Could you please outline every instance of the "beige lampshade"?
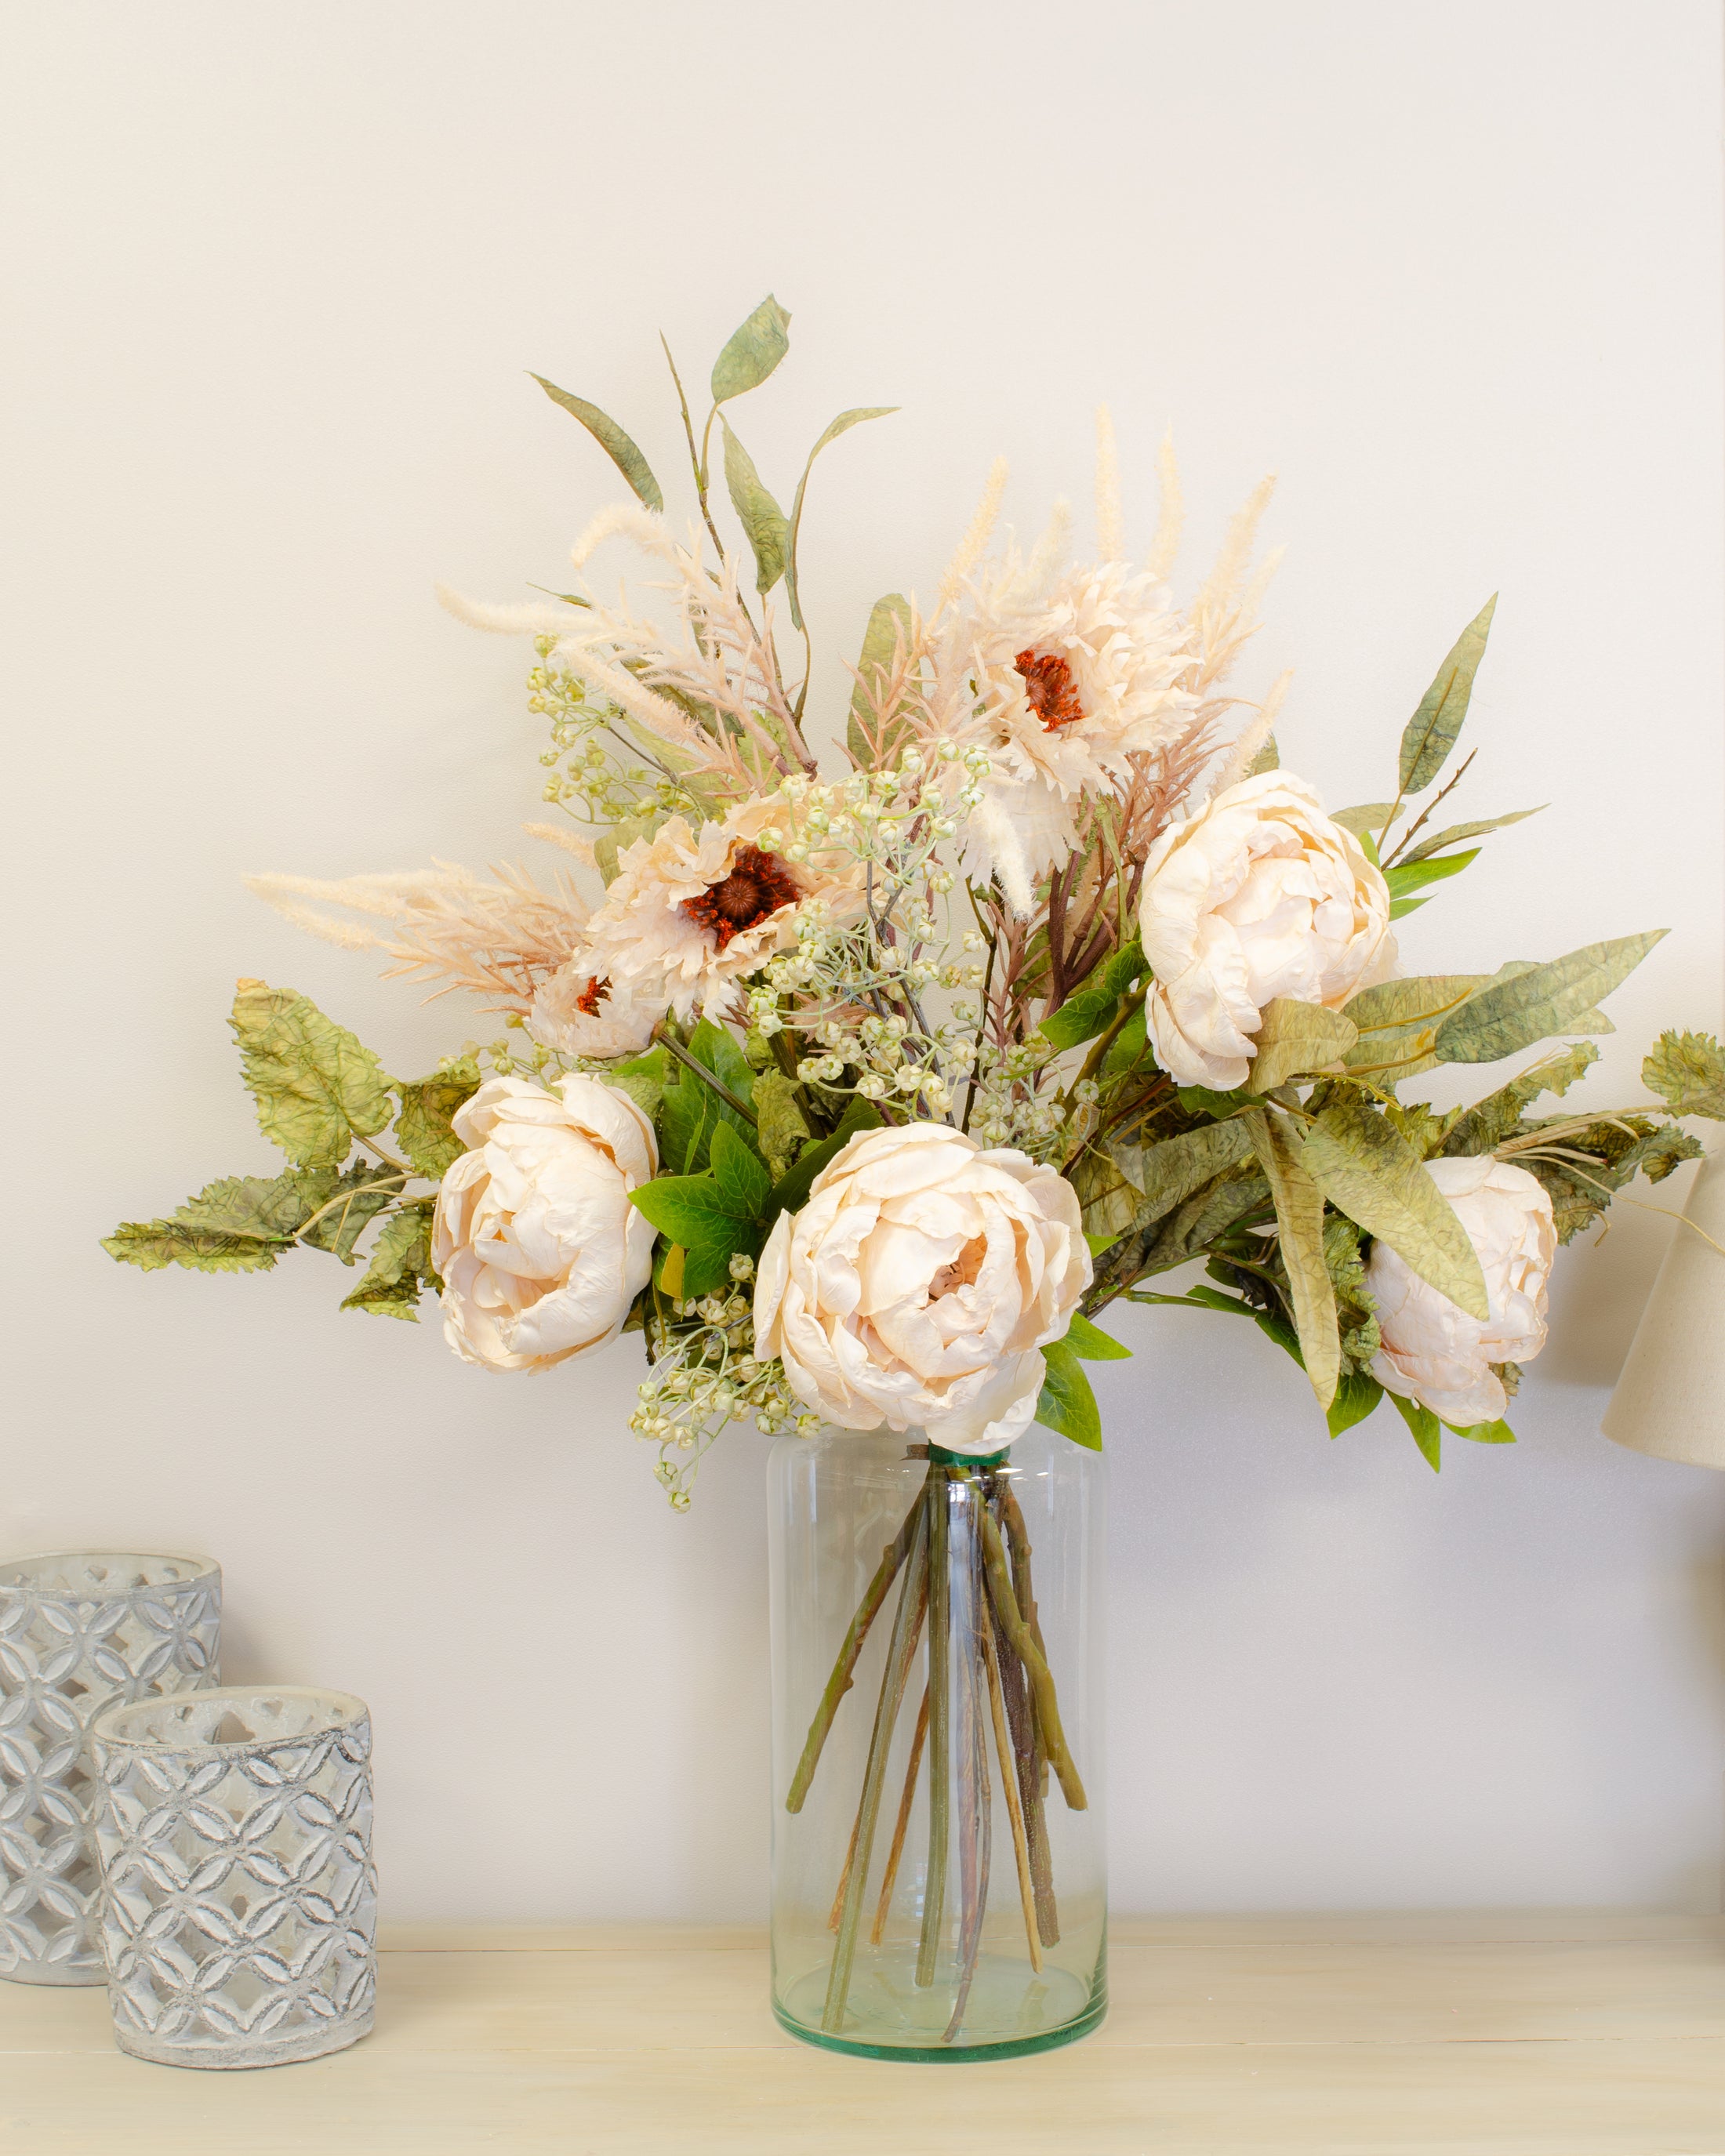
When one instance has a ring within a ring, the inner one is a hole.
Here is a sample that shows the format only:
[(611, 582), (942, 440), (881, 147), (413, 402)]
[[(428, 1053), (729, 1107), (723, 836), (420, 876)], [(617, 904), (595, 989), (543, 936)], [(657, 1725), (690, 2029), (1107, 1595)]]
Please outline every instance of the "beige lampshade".
[(1670, 1460), (1725, 1469), (1725, 1252), (1713, 1245), (1725, 1245), (1725, 1155), (1715, 1154), (1701, 1163), (1684, 1212), (1697, 1229), (1678, 1224), (1601, 1425), (1605, 1435), (1627, 1447)]

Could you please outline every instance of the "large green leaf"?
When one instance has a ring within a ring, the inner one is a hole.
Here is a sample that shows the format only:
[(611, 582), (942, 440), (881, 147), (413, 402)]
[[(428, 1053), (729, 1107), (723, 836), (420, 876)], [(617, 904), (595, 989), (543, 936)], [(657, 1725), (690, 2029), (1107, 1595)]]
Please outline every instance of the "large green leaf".
[(884, 1119), (872, 1103), (859, 1096), (852, 1096), (836, 1129), (828, 1137), (804, 1146), (794, 1166), (775, 1184), (773, 1193), (773, 1210), (797, 1212), (807, 1200), (812, 1183), (822, 1169), (842, 1151), (852, 1138), (864, 1131), (881, 1127)]
[[(757, 1255), (765, 1236), (762, 1224), (734, 1183), (721, 1183), (716, 1173), (698, 1175), (661, 1177), (631, 1191), (631, 1200), (668, 1240), (685, 1251), (682, 1293), (691, 1298), (713, 1291), (728, 1281), (731, 1256), (740, 1252)], [(727, 1128), (721, 1127), (719, 1139), (732, 1138), (742, 1151), (747, 1151)]]
[(1659, 1095), (1675, 1115), (1725, 1119), (1725, 1055), (1717, 1037), (1702, 1033), (1664, 1031), (1642, 1065), (1641, 1081), (1649, 1091)]
[(292, 991), (272, 989), (259, 980), (242, 980), (234, 1001), (231, 1022), (241, 1049), (243, 1080), (255, 1098), (261, 1130), (300, 1167), (336, 1166), (347, 1158), (356, 1135), (372, 1135), (388, 1125), (393, 1105), (379, 1060), (351, 1034), (324, 1016), (307, 998)]
[(1384, 871), (1384, 880), (1393, 901), (1405, 904), (1412, 892), (1459, 873), (1478, 857), (1479, 848), (1460, 853), (1401, 863)]
[(755, 1074), (735, 1036), (726, 1029), (704, 1018), (696, 1027), (688, 1043), (688, 1053), (718, 1076), (731, 1092), (752, 1106)]
[(172, 1220), (121, 1223), (111, 1235), (102, 1239), (101, 1246), (115, 1260), (151, 1271), (172, 1264), (207, 1273), (269, 1270), (289, 1243), (188, 1227)]
[(1448, 1157), (1476, 1156), (1491, 1152), (1518, 1127), (1524, 1108), (1544, 1092), (1560, 1096), (1599, 1060), (1599, 1050), (1588, 1043), (1576, 1043), (1541, 1061), (1463, 1112), (1445, 1136), (1438, 1151)]
[(1064, 1344), (1081, 1360), (1130, 1359), (1133, 1352), (1101, 1330), (1080, 1312), (1074, 1311), (1066, 1332), (1062, 1337)]
[(1317, 1071), (1343, 1059), (1359, 1038), (1356, 1025), (1345, 1014), (1290, 998), (1276, 998), (1264, 1008), (1256, 1040), (1256, 1055), (1246, 1083), (1252, 1093), (1265, 1096), (1295, 1076)]
[(1341, 1101), (1325, 1110), (1307, 1130), (1298, 1153), (1304, 1172), (1337, 1209), (1395, 1250), (1419, 1276), (1483, 1323), (1490, 1316), (1489, 1300), (1479, 1259), (1466, 1230), (1420, 1158), (1382, 1115), (1357, 1101)]
[(1238, 1117), (1199, 1127), (1145, 1148), (1117, 1142), (1111, 1149), (1112, 1157), (1142, 1198), (1133, 1224), (1142, 1229), (1152, 1225), (1248, 1155), (1253, 1144), (1244, 1120)]
[(725, 419), (721, 417), (726, 476), (732, 503), (748, 538), (756, 564), (756, 589), (762, 594), (770, 590), (784, 572), (789, 552), (789, 525), (785, 515), (761, 479), (751, 456)]
[[(846, 742), (858, 766), (866, 768), (891, 766), (906, 729), (893, 711), (877, 716), (870, 692), (880, 693), (883, 677), (891, 673), (901, 644), (908, 642), (911, 624), (911, 603), (901, 593), (891, 593), (877, 601), (871, 610), (856, 669), (857, 680), (852, 690)], [(875, 742), (877, 726), (880, 739)]]
[(652, 511), (663, 511), (663, 493), (642, 452), (625, 431), (598, 407), (558, 388), (547, 379), (534, 373), (533, 377), (551, 399), (580, 421), (612, 459), (639, 499)]
[(1382, 829), (1396, 806), (1394, 803), (1386, 801), (1353, 805), (1332, 812), (1330, 820), (1347, 829), (1355, 836), (1363, 839)]
[(1514, 812), (1491, 819), (1466, 822), (1441, 829), (1403, 855), (1397, 866), (1404, 867), (1418, 863), (1470, 838), (1483, 836), (1527, 819), (1542, 812), (1545, 803), (1527, 811)]
[(791, 317), (770, 293), (728, 339), (714, 365), (710, 382), (714, 404), (721, 404), (759, 386), (770, 377), (788, 350), (788, 327)]
[(1132, 1229), (1137, 1223), (1142, 1196), (1128, 1180), (1109, 1148), (1088, 1145), (1067, 1172), (1081, 1207), (1083, 1232), (1110, 1240)]
[(787, 596), (793, 626), (799, 630), (803, 627), (798, 584), (797, 553), (804, 499), (809, 474), (815, 459), (825, 446), (855, 425), (877, 417), (888, 416), (901, 408), (853, 408), (840, 413), (826, 428), (810, 452), (795, 492), (791, 518), (786, 573)]
[(303, 1244), (335, 1254), (344, 1264), (352, 1265), (357, 1241), (369, 1222), (398, 1200), (406, 1179), (398, 1173), (361, 1158), (342, 1173), (330, 1168), (299, 1171), (295, 1177), (309, 1213), (299, 1236)]
[(1035, 1420), (1087, 1449), (1101, 1451), (1103, 1446), (1100, 1413), (1090, 1382), (1076, 1353), (1064, 1342), (1055, 1342), (1044, 1348), (1045, 1374), (1035, 1410)]
[(1440, 1471), (1441, 1428), (1438, 1418), (1427, 1407), (1391, 1391), (1387, 1396), (1409, 1430), (1420, 1450), (1434, 1471)]
[(1433, 1050), (1440, 1060), (1455, 1063), (1493, 1062), (1570, 1029), (1572, 1020), (1590, 1015), (1593, 1008), (1628, 976), (1667, 932), (1661, 930), (1591, 944), (1548, 964), (1537, 965), (1483, 989), (1439, 1024), (1433, 1034)]
[(760, 1158), (729, 1125), (721, 1125), (714, 1133), (711, 1152), (713, 1173), (722, 1202), (738, 1217), (757, 1221), (768, 1209), (773, 1187), (772, 1179)]
[(1478, 666), (1483, 657), (1497, 601), (1495, 593), (1457, 640), (1404, 732), (1400, 748), (1399, 787), (1404, 796), (1420, 793), (1436, 778), (1459, 734), (1467, 711)]
[[(290, 1173), (271, 1179), (251, 1177), (223, 1178), (212, 1183), (175, 1212), (175, 1223), (197, 1231), (249, 1237), (285, 1244), (291, 1240), (321, 1200), (315, 1176)], [(332, 1190), (336, 1179), (331, 1171), (324, 1171)]]
[(418, 1322), (418, 1305), (424, 1291), (440, 1292), (442, 1285), (433, 1269), (430, 1253), (430, 1235), (434, 1201), (428, 1198), (405, 1207), (384, 1224), (372, 1250), (368, 1270), (341, 1306)]
[(1121, 999), (1146, 967), (1141, 945), (1136, 937), (1097, 967), (1082, 987), (1041, 1021), (1038, 1030), (1059, 1050), (1071, 1049), (1101, 1034), (1117, 1014)]
[(1320, 1405), (1327, 1410), (1334, 1398), (1340, 1374), (1340, 1348), (1336, 1301), (1323, 1248), (1324, 1195), (1301, 1166), (1298, 1142), (1285, 1117), (1266, 1109), (1253, 1109), (1241, 1116), (1274, 1199), (1282, 1262), (1288, 1276), (1296, 1328), (1307, 1372)]
[(752, 1103), (758, 1118), (758, 1136), (762, 1153), (776, 1179), (785, 1173), (811, 1134), (799, 1101), (799, 1089), (793, 1080), (778, 1069), (768, 1069), (755, 1078)]
[(462, 1058), (439, 1071), (418, 1081), (398, 1081), (395, 1089), (401, 1103), (395, 1133), (402, 1152), (420, 1174), (439, 1179), (466, 1149), (452, 1128), (452, 1115), (477, 1091), (480, 1082), (479, 1065), (470, 1058)]
[(1366, 1372), (1353, 1372), (1342, 1377), (1327, 1415), (1329, 1434), (1332, 1439), (1373, 1414), (1384, 1395), (1384, 1389)]

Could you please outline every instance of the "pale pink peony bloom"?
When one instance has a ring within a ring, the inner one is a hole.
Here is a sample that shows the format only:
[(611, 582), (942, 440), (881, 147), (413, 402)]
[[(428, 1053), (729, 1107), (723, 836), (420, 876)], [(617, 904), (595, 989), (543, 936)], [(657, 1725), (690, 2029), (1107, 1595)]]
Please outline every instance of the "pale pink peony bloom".
[(656, 1173), (658, 1152), (651, 1124), (627, 1094), (590, 1077), (573, 1075), (551, 1089), (511, 1076), (490, 1079), (452, 1118), (456, 1134), (470, 1148), (445, 1173), (438, 1197), (432, 1236), (432, 1264), (444, 1281), (444, 1337), (461, 1358), (498, 1372), (539, 1371), (603, 1345), (616, 1336), (650, 1271), (655, 1230), (628, 1195)]
[(1265, 1005), (1285, 997), (1338, 1009), (1358, 990), (1391, 977), (1398, 962), (1387, 886), (1353, 834), (1326, 816), (1319, 797), (1306, 781), (1274, 770), (1225, 788), (1192, 817), (1163, 833), (1147, 857), (1140, 905), (1140, 934), (1153, 978), (1145, 1004), (1147, 1024), (1158, 1060), (1178, 1081), (1227, 1091), (1246, 1080)]
[(978, 1455), (1005, 1448), (1031, 1421), (1046, 1368), (1040, 1348), (1062, 1336), (1093, 1271), (1073, 1188), (1057, 1172), (1013, 1149), (990, 1151), (942, 1124), (923, 1122), (859, 1134), (818, 1175), (801, 1210), (778, 1218), (759, 1261), (755, 1299), (756, 1353), (782, 1357), (788, 1385), (812, 1409), (846, 1429), (921, 1429), (947, 1450)]
[(1504, 1386), (1491, 1364), (1532, 1360), (1546, 1342), (1548, 1284), (1557, 1245), (1551, 1199), (1536, 1178), (1522, 1168), (1486, 1156), (1430, 1160), (1426, 1169), (1461, 1220), (1480, 1259), (1488, 1293), (1490, 1318), (1482, 1324), (1415, 1274), (1381, 1239), (1374, 1244), (1366, 1269), (1366, 1286), (1375, 1301), (1384, 1347), (1371, 1368), (1386, 1389), (1423, 1403), (1445, 1422), (1461, 1429), (1501, 1418), (1507, 1404)]

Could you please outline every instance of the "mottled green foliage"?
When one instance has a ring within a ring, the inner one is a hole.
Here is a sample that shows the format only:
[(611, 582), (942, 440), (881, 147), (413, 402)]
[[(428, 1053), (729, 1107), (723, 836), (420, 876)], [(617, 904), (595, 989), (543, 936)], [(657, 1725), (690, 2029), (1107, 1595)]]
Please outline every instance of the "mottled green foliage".
[(762, 1155), (776, 1181), (785, 1176), (811, 1133), (800, 1102), (800, 1090), (793, 1080), (775, 1067), (762, 1070), (755, 1079), (752, 1104), (758, 1117), (758, 1138)]
[(893, 711), (877, 711), (876, 701), (884, 693), (884, 680), (891, 675), (900, 649), (910, 635), (911, 615), (910, 603), (901, 593), (891, 593), (876, 602), (870, 613), (855, 671), (858, 676), (851, 694), (846, 742), (852, 757), (861, 767), (885, 767), (893, 762), (905, 728)]
[(551, 399), (577, 418), (607, 453), (637, 496), (649, 511), (660, 511), (664, 506), (662, 491), (642, 452), (625, 431), (598, 407), (558, 388), (542, 376), (532, 376)]
[(231, 1022), (241, 1050), (243, 1080), (255, 1098), (260, 1128), (295, 1164), (303, 1167), (336, 1166), (345, 1160), (357, 1135), (371, 1135), (386, 1127), (393, 1111), (388, 1082), (377, 1058), (351, 1034), (324, 1016), (307, 998), (292, 991), (270, 988), (260, 981), (242, 981), (234, 998)]
[(762, 594), (770, 590), (784, 572), (788, 557), (790, 532), (788, 520), (761, 479), (752, 459), (726, 421), (721, 418), (726, 484), (732, 506), (748, 539), (756, 564), (756, 589)]
[(758, 387), (773, 373), (788, 350), (788, 328), (791, 317), (770, 293), (730, 336), (716, 362), (711, 377), (711, 393), (716, 406)]
[(1303, 1170), (1332, 1204), (1372, 1235), (1389, 1243), (1419, 1276), (1482, 1322), (1489, 1315), (1488, 1296), (1477, 1254), (1464, 1227), (1417, 1153), (1384, 1117), (1361, 1103), (1338, 1101), (1308, 1127), (1298, 1152)]
[(1265, 1096), (1291, 1079), (1343, 1060), (1359, 1038), (1355, 1024), (1344, 1014), (1289, 998), (1276, 998), (1264, 1008), (1256, 1042), (1256, 1055), (1246, 1082), (1252, 1093)]
[(1454, 746), (1466, 717), (1478, 667), (1484, 655), (1497, 601), (1495, 593), (1456, 641), (1404, 732), (1400, 747), (1399, 789), (1403, 795), (1418, 794), (1435, 780)]
[(466, 1149), (453, 1131), (451, 1119), (454, 1112), (477, 1091), (481, 1079), (476, 1061), (463, 1056), (430, 1076), (417, 1081), (398, 1081), (394, 1088), (401, 1104), (394, 1132), (401, 1152), (419, 1174), (437, 1181)]
[(423, 1291), (440, 1292), (442, 1285), (431, 1265), (430, 1239), (434, 1200), (427, 1197), (404, 1207), (385, 1223), (372, 1247), (367, 1271), (341, 1306), (417, 1322), (418, 1306)]
[(1473, 1156), (1491, 1152), (1520, 1127), (1524, 1108), (1545, 1092), (1561, 1096), (1599, 1058), (1599, 1050), (1588, 1043), (1578, 1043), (1541, 1061), (1455, 1117), (1439, 1150), (1446, 1157)]
[(1466, 822), (1442, 829), (1401, 855), (1399, 867), (1417, 864), (1469, 839), (1486, 835), (1542, 813), (1544, 803), (1537, 808), (1489, 819)]
[(1662, 930), (1594, 943), (1556, 960), (1495, 981), (1437, 1024), (1433, 1038), (1434, 1051), (1440, 1060), (1455, 1063), (1494, 1062), (1571, 1029), (1571, 1021), (1584, 1015), (1629, 975), (1666, 932)]
[(380, 1164), (360, 1158), (344, 1172), (326, 1168), (299, 1172), (295, 1177), (310, 1213), (300, 1235), (303, 1244), (330, 1252), (347, 1265), (356, 1262), (354, 1250), (360, 1235), (377, 1215), (395, 1203), (403, 1191), (405, 1178)]
[(1717, 1038), (1707, 1034), (1669, 1030), (1663, 1033), (1642, 1065), (1642, 1081), (1648, 1090), (1659, 1095), (1675, 1115), (1725, 1119), (1725, 1054)]
[(1335, 1296), (1323, 1254), (1324, 1196), (1302, 1166), (1299, 1141), (1287, 1119), (1273, 1111), (1260, 1109), (1246, 1111), (1242, 1117), (1275, 1203), (1281, 1259), (1288, 1279), (1292, 1311), (1307, 1373), (1320, 1404), (1327, 1409), (1333, 1399), (1340, 1373), (1340, 1346)]

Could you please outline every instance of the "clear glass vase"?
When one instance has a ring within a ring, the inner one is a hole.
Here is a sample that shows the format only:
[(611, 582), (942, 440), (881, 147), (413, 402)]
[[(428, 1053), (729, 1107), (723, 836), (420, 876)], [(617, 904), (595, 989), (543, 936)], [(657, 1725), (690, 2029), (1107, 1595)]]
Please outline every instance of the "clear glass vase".
[(1104, 1469), (1100, 1456), (1035, 1429), (1002, 1455), (968, 1460), (901, 1435), (829, 1430), (813, 1439), (781, 1437), (769, 1466), (773, 1698), (773, 1988), (777, 2019), (798, 2038), (843, 2052), (924, 2061), (1016, 2056), (1070, 2041), (1096, 2026), (1106, 2010), (1106, 1876), (1102, 1829), (1101, 1552)]

